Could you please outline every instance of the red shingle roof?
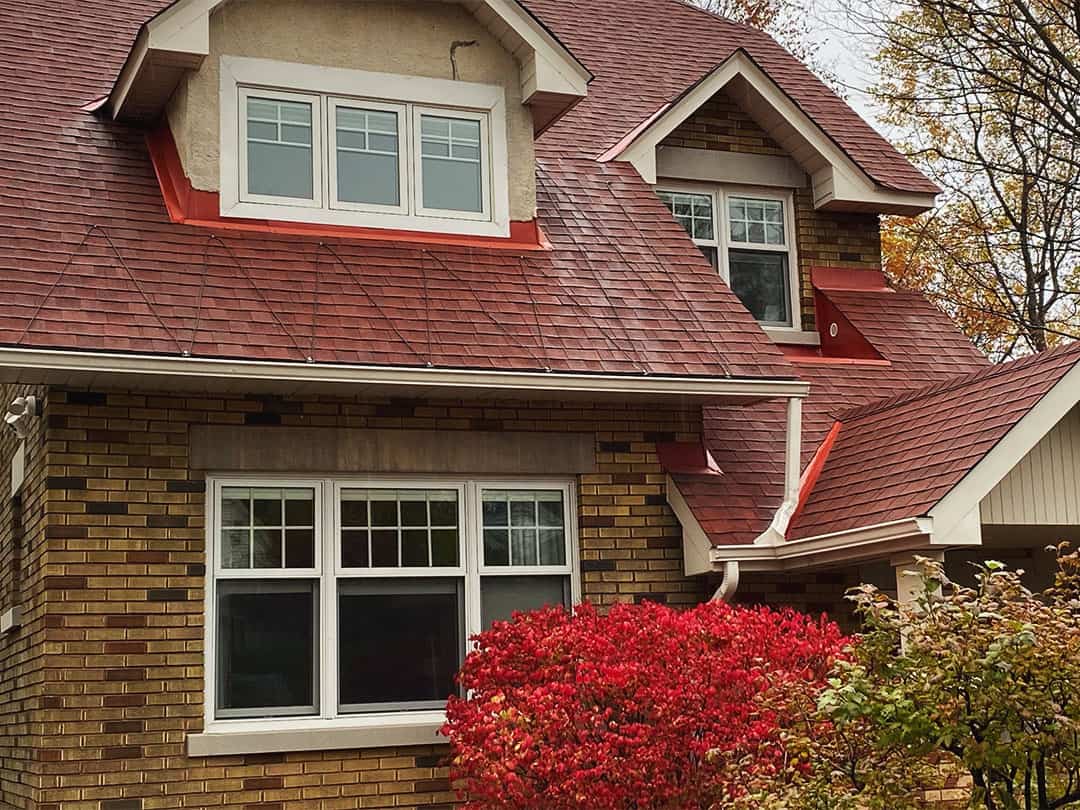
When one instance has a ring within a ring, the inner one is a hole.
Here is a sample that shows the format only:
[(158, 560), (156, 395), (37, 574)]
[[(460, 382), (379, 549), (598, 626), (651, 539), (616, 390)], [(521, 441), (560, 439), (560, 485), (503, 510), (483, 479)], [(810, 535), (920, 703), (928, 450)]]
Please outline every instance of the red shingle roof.
[(0, 34), (8, 45), (0, 54), (0, 88), (8, 113), (0, 123), (5, 148), (0, 167), (0, 265), (8, 281), (0, 305), (0, 344), (231, 358), (520, 370), (790, 378), (794, 373), (647, 187), (628, 166), (602, 166), (573, 148), (547, 154), (539, 164), (539, 224), (553, 247), (546, 252), (226, 232), (218, 234), (169, 221), (141, 132), (88, 114), (79, 106), (107, 92), (140, 25), (167, 2), (0, 0)]
[[(857, 406), (989, 368), (989, 360), (978, 352), (947, 317), (918, 292), (881, 289), (833, 291), (818, 290), (828, 294), (845, 317), (860, 330), (885, 361), (838, 361), (827, 358), (805, 358), (794, 363), (800, 378), (812, 384), (810, 394), (803, 406), (802, 463), (805, 467), (837, 418)], [(682, 494), (714, 545), (748, 544), (767, 529), (783, 498), (785, 437), (785, 413), (783, 403), (773, 402), (742, 406), (711, 406), (704, 408), (705, 442), (723, 473), (723, 477), (675, 476)]]
[(841, 428), (825, 466), (802, 511), (794, 518), (787, 539), (797, 539), (925, 515), (1080, 360), (1080, 343), (1067, 348), (1013, 361), (857, 408), (840, 415)]

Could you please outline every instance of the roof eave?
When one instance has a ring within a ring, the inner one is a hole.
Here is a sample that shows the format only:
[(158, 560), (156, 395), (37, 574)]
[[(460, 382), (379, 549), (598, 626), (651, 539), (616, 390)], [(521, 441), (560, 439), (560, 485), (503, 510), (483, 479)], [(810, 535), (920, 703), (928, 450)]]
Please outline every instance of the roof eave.
[(73, 386), (104, 386), (164, 390), (272, 390), (282, 394), (324, 391), (372, 392), (440, 396), (498, 396), (508, 398), (566, 398), (620, 401), (631, 399), (642, 401), (750, 401), (807, 396), (809, 384), (796, 380), (763, 378), (607, 374), (362, 365), (224, 359), (2, 347), (0, 351), (0, 380)]

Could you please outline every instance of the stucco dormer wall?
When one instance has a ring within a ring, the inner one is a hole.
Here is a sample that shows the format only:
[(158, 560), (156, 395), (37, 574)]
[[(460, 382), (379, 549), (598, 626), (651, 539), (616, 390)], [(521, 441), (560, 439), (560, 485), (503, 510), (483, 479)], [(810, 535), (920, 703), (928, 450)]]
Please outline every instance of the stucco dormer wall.
[(505, 91), (510, 218), (519, 221), (534, 219), (536, 206), (533, 126), (530, 109), (522, 103), (520, 68), (513, 55), (462, 5), (442, 2), (384, 2), (364, 0), (234, 0), (213, 13), (210, 30), (210, 53), (199, 69), (189, 74), (181, 83), (167, 107), (167, 116), (185, 173), (196, 190), (219, 191), (220, 123), (220, 57), (239, 56), (332, 67), (452, 80), (451, 44), (476, 40), (476, 45), (455, 50), (458, 80), (502, 86)]

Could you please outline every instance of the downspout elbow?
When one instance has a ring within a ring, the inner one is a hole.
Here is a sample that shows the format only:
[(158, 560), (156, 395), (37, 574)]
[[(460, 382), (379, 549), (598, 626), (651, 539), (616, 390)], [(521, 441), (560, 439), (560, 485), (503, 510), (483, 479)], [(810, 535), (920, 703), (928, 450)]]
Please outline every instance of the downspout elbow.
[(721, 582), (710, 601), (717, 602), (729, 602), (734, 596), (738, 588), (740, 577), (740, 567), (738, 561), (727, 561), (724, 563), (723, 576)]

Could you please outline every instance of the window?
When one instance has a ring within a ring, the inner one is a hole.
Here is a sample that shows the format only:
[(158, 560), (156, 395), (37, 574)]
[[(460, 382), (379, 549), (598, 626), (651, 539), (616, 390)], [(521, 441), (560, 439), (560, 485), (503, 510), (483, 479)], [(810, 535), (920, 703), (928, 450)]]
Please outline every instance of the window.
[(503, 88), (469, 83), (223, 57), (221, 206), (223, 215), (373, 227), (509, 236), (505, 105)]
[(571, 605), (576, 584), (571, 484), (564, 482), (422, 480), (213, 481), (210, 488), (213, 577), (208, 620), (210, 660), (208, 667), (208, 722), (248, 719), (361, 719), (388, 712), (440, 710), (451, 693), (470, 635), (514, 612), (552, 604)]
[(724, 276), (731, 288), (755, 318), (765, 326), (798, 328), (798, 314), (792, 304), (798, 294), (792, 239), (792, 195), (774, 193), (696, 188), (660, 190), (658, 194), (709, 260)]

